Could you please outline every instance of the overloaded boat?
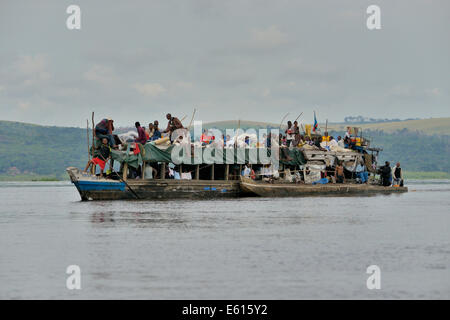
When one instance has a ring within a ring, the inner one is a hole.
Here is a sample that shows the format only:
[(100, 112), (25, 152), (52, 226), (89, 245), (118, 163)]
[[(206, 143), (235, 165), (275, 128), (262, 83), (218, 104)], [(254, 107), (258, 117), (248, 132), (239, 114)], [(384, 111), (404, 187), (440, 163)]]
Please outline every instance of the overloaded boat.
[[(361, 147), (356, 149), (331, 148), (325, 150), (308, 145), (300, 147), (273, 146), (269, 149), (258, 145), (240, 150), (235, 146), (231, 148), (209, 145), (197, 146), (197, 156), (192, 155), (182, 161), (174, 159), (174, 148), (181, 147), (164, 138), (159, 141), (148, 142), (143, 145), (135, 143), (123, 143), (118, 150), (111, 150), (111, 172), (103, 178), (92, 172), (86, 173), (75, 167), (66, 168), (70, 178), (83, 200), (167, 199), (181, 198), (190, 199), (211, 199), (252, 196), (271, 197), (286, 197), (336, 195), (363, 195), (407, 192), (409, 188), (402, 186), (381, 186), (377, 174), (377, 157), (381, 149), (370, 148), (368, 141), (361, 143)], [(337, 162), (343, 165), (347, 178), (345, 183), (337, 183), (329, 172)], [(355, 171), (358, 163), (364, 163), (369, 175), (368, 181), (362, 184), (356, 177)], [(277, 159), (279, 166), (276, 171), (267, 172), (266, 168), (274, 164), (267, 164), (267, 158), (278, 152)], [(100, 141), (96, 141), (94, 146), (91, 150), (94, 157)], [(193, 151), (194, 145), (189, 140), (187, 147)], [(115, 171), (113, 163), (119, 163), (121, 167)]]

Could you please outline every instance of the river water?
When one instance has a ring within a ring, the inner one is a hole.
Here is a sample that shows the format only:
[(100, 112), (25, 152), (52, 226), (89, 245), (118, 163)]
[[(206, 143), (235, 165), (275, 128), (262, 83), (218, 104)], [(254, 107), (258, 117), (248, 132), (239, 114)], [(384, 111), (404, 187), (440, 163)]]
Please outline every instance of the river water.
[[(0, 183), (0, 299), (303, 299), (413, 299), (450, 299), (450, 181), (410, 182), (408, 194), (364, 197), (324, 197), (275, 199), (255, 198), (209, 201), (121, 201), (81, 202), (75, 187), (68, 182)], [(81, 271), (81, 290), (69, 290), (66, 286), (66, 267), (77, 264)], [(367, 277), (366, 268), (376, 264), (380, 269), (381, 289), (369, 290), (366, 285)]]

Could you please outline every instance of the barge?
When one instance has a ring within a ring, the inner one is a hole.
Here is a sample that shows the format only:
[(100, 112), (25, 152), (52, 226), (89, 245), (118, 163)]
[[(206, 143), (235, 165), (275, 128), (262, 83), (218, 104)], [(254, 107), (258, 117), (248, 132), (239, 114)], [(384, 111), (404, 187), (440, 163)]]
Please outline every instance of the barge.
[[(377, 177), (376, 163), (379, 149), (364, 148), (363, 151), (337, 149), (326, 151), (309, 146), (299, 147), (277, 147), (277, 149), (254, 148), (258, 151), (247, 148), (240, 154), (237, 149), (231, 150), (234, 157), (230, 159), (225, 156), (230, 150), (223, 148), (214, 150), (217, 156), (214, 161), (206, 163), (202, 160), (196, 164), (193, 157), (184, 162), (175, 165), (171, 150), (176, 146), (168, 144), (162, 146), (152, 142), (137, 146), (133, 143), (124, 144), (119, 150), (111, 150), (110, 174), (106, 177), (100, 177), (93, 171), (86, 173), (74, 167), (67, 168), (70, 179), (77, 189), (82, 201), (95, 200), (130, 200), (134, 199), (159, 200), (180, 198), (185, 199), (212, 199), (245, 197), (249, 196), (272, 197), (289, 197), (339, 195), (361, 195), (399, 193), (408, 192), (408, 187), (381, 186)], [(262, 155), (278, 152), (277, 157), (283, 156), (279, 163), (275, 179), (267, 179), (263, 169), (270, 165), (262, 163)], [(329, 172), (337, 163), (343, 164), (346, 175), (346, 183), (336, 183)], [(369, 172), (369, 181), (363, 185), (356, 177), (356, 167), (363, 162)], [(244, 176), (245, 167), (261, 173), (253, 174), (252, 178)], [(203, 153), (211, 154), (211, 149), (203, 146), (200, 150), (203, 160)], [(327, 184), (315, 184), (319, 180), (323, 180), (324, 176), (328, 178)], [(120, 163), (120, 169), (114, 171), (114, 161)], [(252, 150), (257, 154), (256, 160), (251, 161)], [(171, 172), (178, 173), (178, 177), (168, 174)]]

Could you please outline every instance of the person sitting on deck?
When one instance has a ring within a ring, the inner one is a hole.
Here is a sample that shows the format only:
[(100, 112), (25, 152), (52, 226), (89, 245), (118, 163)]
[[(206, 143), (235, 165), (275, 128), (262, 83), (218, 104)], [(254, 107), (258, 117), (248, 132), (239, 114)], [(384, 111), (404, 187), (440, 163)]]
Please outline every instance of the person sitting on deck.
[(154, 141), (160, 139), (161, 137), (161, 133), (159, 129), (159, 123), (156, 119), (153, 124), (153, 128), (154, 128), (153, 134), (150, 138), (150, 141)]
[(305, 137), (303, 135), (299, 134), (298, 141), (295, 142), (297, 142), (296, 146), (299, 147), (301, 147), (306, 144), (305, 139)]
[(330, 138), (329, 143), (328, 141), (328, 146), (330, 149), (331, 151), (332, 149), (333, 148), (338, 147), (338, 143), (337, 142), (334, 138), (333, 136), (328, 137)]
[(323, 147), (322, 146), (322, 137), (320, 136), (314, 140), (314, 145), (318, 148), (319, 148), (320, 151), (327, 151), (327, 149)]
[(404, 185), (403, 178), (402, 170), (398, 161), (392, 171), (393, 182), (393, 186), (402, 186)]
[(110, 157), (110, 148), (108, 144), (108, 140), (107, 138), (103, 138), (102, 140), (102, 144), (99, 151), (99, 155), (88, 161), (88, 162), (84, 171), (84, 173), (87, 173), (87, 171), (91, 165), (99, 165), (101, 170), (100, 171), (100, 176), (103, 177), (103, 172), (106, 165), (106, 163)]
[(344, 183), (346, 182), (344, 172), (344, 168), (341, 162), (340, 162), (336, 165), (335, 170), (335, 177), (336, 183)]
[(311, 137), (307, 135), (305, 137), (305, 144), (310, 145), (308, 146), (312, 146), (314, 145), (314, 141), (310, 139), (312, 138)]
[(143, 145), (145, 145), (147, 138), (145, 133), (145, 129), (141, 127), (140, 123), (139, 122), (135, 122), (135, 126), (137, 130), (138, 134), (138, 138), (134, 140), (136, 141), (134, 142), (141, 143)]
[(117, 148), (113, 134), (112, 134), (114, 130), (113, 121), (111, 118), (105, 118), (100, 121), (95, 127), (95, 135), (98, 139), (102, 139), (105, 138), (108, 140), (109, 144), (112, 148)]
[(149, 123), (148, 128), (146, 131), (147, 141), (149, 141), (153, 135), (155, 130), (154, 124), (153, 123)]
[(254, 171), (249, 164), (245, 164), (245, 166), (241, 174), (241, 175), (245, 177), (249, 177), (254, 180), (256, 179), (256, 176)]
[(354, 142), (351, 141), (351, 138), (347, 137), (346, 136), (344, 140), (345, 148), (352, 149), (353, 149), (354, 145), (355, 146)]
[(356, 169), (356, 173), (357, 177), (360, 181), (362, 184), (368, 183), (368, 173), (364, 165), (364, 163), (361, 159), (357, 164)]
[[(169, 113), (166, 116), (168, 123), (167, 128), (161, 133), (169, 133), (170, 135), (170, 137), (173, 131), (174, 131), (178, 129), (182, 129), (184, 128), (181, 122), (178, 118), (174, 117)], [(172, 137), (171, 137), (171, 141), (172, 141)]]

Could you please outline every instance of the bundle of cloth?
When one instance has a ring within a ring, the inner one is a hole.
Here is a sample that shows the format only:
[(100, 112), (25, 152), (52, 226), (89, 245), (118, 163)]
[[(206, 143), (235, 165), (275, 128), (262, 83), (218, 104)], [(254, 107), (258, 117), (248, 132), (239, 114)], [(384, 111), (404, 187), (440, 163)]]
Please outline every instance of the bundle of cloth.
[(122, 143), (123, 144), (127, 143), (134, 142), (138, 136), (137, 132), (133, 131), (129, 131), (125, 133), (123, 133), (118, 135), (119, 138)]
[[(252, 147), (256, 147), (257, 141), (257, 135), (253, 133), (248, 134), (244, 133), (240, 134), (238, 134), (230, 139), (230, 140), (226, 142), (226, 147), (234, 147), (235, 144), (238, 148)], [(246, 143), (246, 141), (247, 136), (248, 137), (248, 141)]]

